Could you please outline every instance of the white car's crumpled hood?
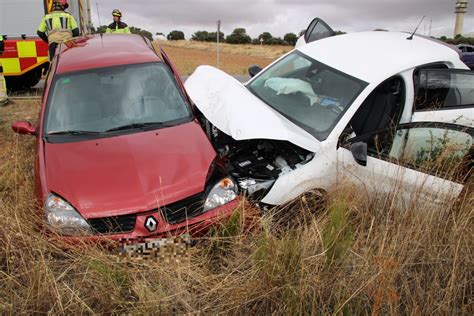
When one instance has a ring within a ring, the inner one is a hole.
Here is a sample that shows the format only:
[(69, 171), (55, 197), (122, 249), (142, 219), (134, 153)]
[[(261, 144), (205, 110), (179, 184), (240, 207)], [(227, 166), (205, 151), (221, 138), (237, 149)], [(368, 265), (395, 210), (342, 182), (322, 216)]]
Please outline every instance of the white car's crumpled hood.
[(318, 152), (320, 148), (320, 142), (307, 132), (291, 122), (263, 102), (238, 81), (224, 72), (212, 66), (199, 66), (193, 74), (186, 80), (185, 87), (190, 97), (197, 107), (210, 122), (220, 130), (236, 140), (261, 139), (268, 139), (288, 141), (311, 152)]

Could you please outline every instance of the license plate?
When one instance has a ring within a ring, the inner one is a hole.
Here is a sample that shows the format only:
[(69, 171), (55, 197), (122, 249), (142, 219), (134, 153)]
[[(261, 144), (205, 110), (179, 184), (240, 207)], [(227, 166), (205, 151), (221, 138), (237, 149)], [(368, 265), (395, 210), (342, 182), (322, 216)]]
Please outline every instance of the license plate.
[(121, 241), (121, 245), (119, 249), (119, 261), (136, 261), (151, 260), (169, 262), (173, 262), (180, 261), (188, 256), (188, 251), (190, 244), (190, 236), (180, 236), (178, 237), (148, 239), (144, 241)]

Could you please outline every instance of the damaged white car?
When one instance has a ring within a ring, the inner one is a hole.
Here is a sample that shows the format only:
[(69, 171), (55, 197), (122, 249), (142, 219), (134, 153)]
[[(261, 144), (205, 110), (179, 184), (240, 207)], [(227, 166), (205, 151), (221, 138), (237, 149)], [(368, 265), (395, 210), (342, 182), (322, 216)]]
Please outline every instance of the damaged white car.
[[(424, 197), (428, 199), (442, 199), (447, 195), (458, 194), (463, 190), (463, 183), (472, 170), (474, 76), (461, 61), (457, 52), (446, 46), (425, 38), (404, 33), (388, 32), (367, 32), (328, 37), (299, 47), (261, 71), (246, 84), (242, 84), (227, 74), (211, 66), (201, 66), (186, 81), (186, 89), (202, 117), (202, 122), (231, 174), (237, 178), (242, 189), (268, 205), (280, 205), (311, 189), (326, 189), (345, 178), (378, 189), (391, 186), (400, 180), (407, 195), (421, 183), (428, 184)], [(462, 170), (457, 172), (455, 177), (446, 175), (444, 169), (431, 170), (425, 166), (454, 143), (456, 150), (451, 156)], [(432, 153), (436, 148), (437, 156)]]

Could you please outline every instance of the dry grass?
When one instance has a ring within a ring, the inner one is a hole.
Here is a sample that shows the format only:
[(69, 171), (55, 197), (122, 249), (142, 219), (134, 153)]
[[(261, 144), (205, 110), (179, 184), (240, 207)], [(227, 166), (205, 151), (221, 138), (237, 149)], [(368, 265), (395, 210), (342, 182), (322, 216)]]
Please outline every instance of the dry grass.
[(199, 241), (189, 252), (189, 258), (171, 264), (164, 262), (118, 263), (113, 253), (97, 246), (68, 247), (49, 240), (37, 229), (33, 198), (33, 181), (34, 141), (32, 137), (15, 135), (8, 130), (12, 121), (32, 116), (38, 111), (38, 103), (15, 103), (0, 112), (0, 314), (32, 313), (101, 313), (180, 314), (184, 313), (227, 314), (417, 314), (459, 314), (472, 315), (474, 311), (474, 214), (472, 199), (455, 209), (432, 210), (422, 206), (400, 209), (394, 195), (367, 199), (350, 187), (340, 187), (323, 201), (314, 193), (307, 193), (290, 205), (260, 217), (244, 205), (225, 226)]
[[(248, 45), (239, 45), (221, 44), (220, 49), (220, 68), (229, 74), (238, 75), (246, 75), (249, 65), (256, 64), (265, 67), (278, 57), (290, 51), (293, 47), (285, 46), (270, 46)], [(185, 41), (154, 41), (155, 47), (162, 47), (169, 55), (182, 75), (188, 75), (192, 73), (198, 65), (205, 64), (215, 66), (217, 62), (216, 51), (216, 43)]]

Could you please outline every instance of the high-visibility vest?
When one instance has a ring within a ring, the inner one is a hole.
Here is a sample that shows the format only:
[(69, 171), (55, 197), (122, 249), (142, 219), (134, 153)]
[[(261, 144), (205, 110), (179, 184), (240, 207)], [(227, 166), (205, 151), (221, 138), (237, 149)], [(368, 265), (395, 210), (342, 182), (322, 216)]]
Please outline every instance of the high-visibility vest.
[(114, 22), (109, 25), (106, 30), (106, 33), (119, 34), (131, 34), (131, 32), (127, 24), (123, 22), (120, 21), (116, 23)]
[(51, 43), (62, 43), (71, 39), (72, 39), (72, 30), (78, 28), (77, 22), (72, 15), (63, 11), (54, 11), (44, 16), (39, 26), (38, 31), (48, 34), (48, 41)]
[[(2, 61), (0, 58), (0, 105), (4, 104), (8, 100), (7, 95), (6, 83), (4, 78), (3, 73)], [(3, 46), (3, 37), (4, 36), (0, 35), (0, 45)], [(0, 52), (3, 52), (3, 47), (0, 47)]]

